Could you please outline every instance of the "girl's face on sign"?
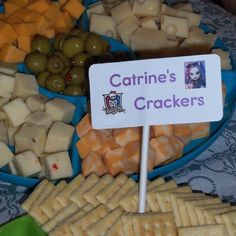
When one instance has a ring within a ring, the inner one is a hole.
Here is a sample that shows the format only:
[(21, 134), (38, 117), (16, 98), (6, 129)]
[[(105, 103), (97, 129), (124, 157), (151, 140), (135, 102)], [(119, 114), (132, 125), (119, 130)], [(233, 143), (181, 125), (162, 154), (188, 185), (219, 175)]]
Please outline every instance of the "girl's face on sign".
[(198, 67), (192, 67), (190, 70), (190, 78), (195, 81), (199, 79), (200, 77), (200, 71)]

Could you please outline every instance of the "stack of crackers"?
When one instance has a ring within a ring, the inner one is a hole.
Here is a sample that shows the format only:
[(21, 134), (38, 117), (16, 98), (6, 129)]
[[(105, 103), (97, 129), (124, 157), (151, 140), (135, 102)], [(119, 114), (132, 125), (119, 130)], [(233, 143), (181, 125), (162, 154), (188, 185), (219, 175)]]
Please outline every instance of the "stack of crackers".
[(224, 203), (217, 197), (207, 195), (203, 193), (193, 192), (189, 186), (179, 186), (172, 180), (166, 181), (161, 177), (149, 182), (147, 186), (147, 198), (146, 211), (143, 215), (138, 213), (138, 184), (132, 179), (123, 174), (116, 177), (107, 174), (102, 177), (92, 174), (85, 178), (80, 174), (69, 183), (62, 181), (55, 185), (47, 180), (42, 180), (25, 202), (22, 204), (22, 208), (26, 210), (50, 236), (146, 236), (144, 235), (153, 236), (191, 236), (236, 236), (236, 206), (232, 206), (228, 203)]

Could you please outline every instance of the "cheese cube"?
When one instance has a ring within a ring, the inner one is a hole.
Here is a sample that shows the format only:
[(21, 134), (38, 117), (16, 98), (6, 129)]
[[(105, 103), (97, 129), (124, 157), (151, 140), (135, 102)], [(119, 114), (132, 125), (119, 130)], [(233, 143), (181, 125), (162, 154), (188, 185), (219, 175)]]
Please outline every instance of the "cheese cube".
[(157, 24), (154, 17), (144, 17), (146, 18), (142, 18), (140, 21), (141, 26), (152, 29), (158, 29)]
[(17, 73), (15, 74), (16, 80), (16, 82), (14, 91), (13, 96), (15, 97), (19, 97), (26, 98), (27, 96), (34, 95), (39, 93), (38, 88), (38, 84), (34, 75), (25, 74), (21, 73)]
[(10, 161), (8, 164), (9, 169), (11, 173), (11, 174), (16, 175), (18, 175), (17, 171), (15, 167), (14, 161)]
[(230, 57), (230, 53), (219, 48), (215, 49), (212, 49), (211, 53), (220, 56), (221, 62), (221, 69), (226, 70), (232, 70), (232, 67)]
[(14, 137), (16, 133), (19, 129), (19, 127), (8, 127), (8, 131), (7, 129), (8, 133), (8, 141), (9, 145), (10, 145), (14, 146), (15, 142), (15, 141)]
[(95, 13), (98, 14), (105, 15), (105, 11), (104, 6), (102, 2), (97, 2), (95, 3), (90, 5), (86, 12), (87, 12), (88, 18), (90, 18), (91, 14)]
[(46, 132), (49, 129), (52, 124), (52, 117), (48, 114), (45, 112), (41, 111), (37, 111), (37, 112), (32, 113), (28, 116), (27, 117), (25, 121), (28, 123), (38, 125), (36, 126), (41, 126), (45, 128)]
[(25, 120), (25, 119), (30, 113), (30, 111), (24, 102), (22, 98), (16, 98), (8, 103), (2, 107), (2, 110), (5, 112), (13, 127), (17, 127), (23, 124)]
[(4, 142), (0, 141), (0, 168), (6, 165), (11, 161), (12, 161), (12, 160), (14, 156), (13, 154)]
[(129, 17), (132, 16), (134, 17), (134, 15), (132, 11), (131, 7), (128, 1), (125, 1), (121, 3), (111, 9), (111, 14), (112, 18), (115, 22), (117, 24), (121, 23), (123, 21)]
[(39, 94), (35, 95), (33, 95), (28, 97), (26, 100), (26, 104), (32, 113), (33, 112), (41, 110), (44, 110), (45, 105), (48, 100), (48, 98), (46, 96)]
[(70, 159), (68, 152), (59, 152), (46, 156), (45, 159), (45, 165), (47, 176), (50, 180), (54, 180), (58, 179), (71, 177), (73, 173), (73, 171)]
[(17, 64), (13, 64), (1, 62), (0, 65), (0, 73), (6, 74), (9, 75), (14, 75), (17, 71)]
[(10, 101), (9, 100), (8, 98), (0, 97), (0, 107), (1, 107)]
[(74, 127), (70, 125), (66, 124), (62, 122), (55, 122), (50, 129), (48, 133), (48, 136), (46, 142), (45, 151), (49, 153), (62, 151), (66, 151), (69, 149), (74, 131)]
[(111, 16), (106, 16), (98, 14), (92, 13), (90, 17), (90, 32), (93, 32), (98, 34), (103, 35), (116, 39), (117, 37), (117, 32), (115, 27), (116, 25), (115, 21), (113, 20)]
[(193, 12), (192, 4), (190, 3), (180, 3), (173, 5), (172, 8), (185, 11), (192, 12)]
[(167, 43), (167, 37), (166, 33), (157, 29), (151, 29), (144, 27), (140, 27), (139, 29), (132, 34), (130, 38), (131, 42), (131, 49), (136, 52), (141, 51), (150, 51), (162, 49), (166, 47)]
[(187, 38), (189, 34), (189, 29), (188, 20), (185, 18), (173, 17), (175, 16), (162, 15), (161, 20), (161, 30), (167, 33), (168, 35), (172, 35), (180, 37)]
[(6, 143), (8, 142), (7, 128), (4, 122), (5, 121), (0, 121), (0, 141), (2, 141)]
[(139, 28), (139, 23), (135, 17), (130, 16), (125, 20), (116, 26), (116, 29), (124, 44), (128, 47), (130, 47), (131, 46), (130, 41), (130, 35)]
[(159, 16), (161, 15), (162, 7), (162, 0), (146, 0), (141, 4), (136, 0), (134, 0), (133, 7), (133, 11), (134, 15), (135, 15), (139, 17), (152, 16)]
[(17, 173), (22, 176), (29, 177), (27, 176), (32, 176), (38, 174), (41, 170), (41, 165), (35, 153), (31, 151), (28, 151), (24, 152), (15, 156), (14, 160), (14, 164), (16, 168)]
[(15, 81), (15, 77), (8, 75), (0, 74), (0, 96), (6, 98), (10, 99), (12, 95), (14, 90), (16, 79)]
[(40, 156), (44, 151), (46, 140), (46, 135), (47, 135), (44, 127), (39, 126), (31, 124), (25, 123), (15, 135), (15, 145), (17, 153), (29, 150), (33, 151), (37, 156)]
[(76, 107), (71, 103), (63, 99), (58, 98), (54, 98), (46, 103), (45, 108), (45, 112), (52, 116), (53, 121), (62, 121), (66, 123), (70, 123), (72, 120)]

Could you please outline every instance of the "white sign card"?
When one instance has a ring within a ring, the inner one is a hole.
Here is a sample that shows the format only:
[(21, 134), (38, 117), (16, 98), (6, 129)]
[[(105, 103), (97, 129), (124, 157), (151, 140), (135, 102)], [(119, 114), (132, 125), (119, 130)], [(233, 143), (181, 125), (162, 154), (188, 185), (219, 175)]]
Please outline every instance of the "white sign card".
[(95, 64), (91, 66), (89, 70), (90, 92), (92, 119), (92, 124), (95, 129), (113, 128), (132, 127), (148, 125), (167, 124), (188, 123), (212, 121), (217, 121), (221, 119), (223, 115), (222, 92), (220, 59), (217, 55), (211, 54), (203, 55), (168, 58), (140, 60), (100, 64)]

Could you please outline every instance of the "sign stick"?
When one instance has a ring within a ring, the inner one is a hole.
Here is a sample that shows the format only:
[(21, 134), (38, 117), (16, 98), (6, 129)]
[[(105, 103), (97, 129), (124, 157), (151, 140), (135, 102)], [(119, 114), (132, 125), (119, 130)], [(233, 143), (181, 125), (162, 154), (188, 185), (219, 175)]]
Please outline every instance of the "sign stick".
[(144, 125), (142, 131), (142, 141), (141, 160), (140, 176), (139, 195), (139, 210), (138, 208), (139, 213), (143, 213), (145, 212), (146, 198), (147, 178), (147, 169), (148, 157), (149, 139), (149, 134), (150, 128), (148, 125)]

